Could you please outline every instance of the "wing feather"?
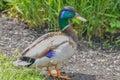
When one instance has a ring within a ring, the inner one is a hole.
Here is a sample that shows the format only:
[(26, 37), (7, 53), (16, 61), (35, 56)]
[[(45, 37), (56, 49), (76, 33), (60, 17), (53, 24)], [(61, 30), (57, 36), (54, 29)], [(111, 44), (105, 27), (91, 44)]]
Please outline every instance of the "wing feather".
[(52, 32), (48, 33), (40, 37), (36, 40), (29, 46), (23, 51), (21, 56), (27, 56), (35, 58), (40, 58), (44, 56), (50, 49), (53, 49), (60, 46), (62, 44), (68, 42), (68, 37), (67, 37), (63, 34), (60, 32)]

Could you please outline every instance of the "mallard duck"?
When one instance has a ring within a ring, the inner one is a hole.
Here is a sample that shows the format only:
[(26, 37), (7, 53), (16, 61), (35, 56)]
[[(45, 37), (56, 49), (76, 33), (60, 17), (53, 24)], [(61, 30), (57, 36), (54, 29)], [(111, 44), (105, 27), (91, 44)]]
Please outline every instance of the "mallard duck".
[[(47, 33), (40, 37), (36, 40), (22, 52), (18, 60), (13, 62), (14, 65), (17, 66), (26, 66), (30, 67), (35, 66), (43, 67), (47, 67), (48, 72), (52, 77), (57, 76), (58, 78), (62, 78), (68, 80), (70, 80), (71, 79), (67, 76), (62, 76), (58, 67), (58, 63), (59, 64), (71, 57), (77, 50), (78, 42), (78, 38), (75, 32), (71, 26), (68, 21), (70, 21), (68, 20), (74, 17), (76, 17), (81, 20), (85, 22), (87, 21), (87, 20), (83, 18), (78, 14), (74, 8), (69, 6), (66, 6), (62, 8), (59, 15), (59, 27), (61, 31), (59, 32), (53, 32)], [(50, 69), (51, 66), (55, 66), (56, 73), (52, 73), (52, 71)]]

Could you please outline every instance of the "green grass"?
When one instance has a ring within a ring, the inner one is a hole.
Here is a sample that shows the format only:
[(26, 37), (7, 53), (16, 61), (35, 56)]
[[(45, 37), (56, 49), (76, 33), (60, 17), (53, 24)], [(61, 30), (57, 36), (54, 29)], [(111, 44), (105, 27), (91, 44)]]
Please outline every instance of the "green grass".
[[(87, 37), (90, 37), (92, 35), (96, 35), (101, 37), (102, 36), (104, 32), (111, 32), (111, 28), (113, 29), (112, 32), (115, 32), (119, 27), (118, 28), (120, 21), (119, 22), (120, 14), (120, 0), (85, 0), (73, 0), (75, 1), (69, 0), (34, 0), (5, 0), (8, 1), (9, 10), (8, 11), (10, 15), (10, 16), (18, 18), (25, 21), (29, 26), (30, 28), (35, 27), (44, 27), (44, 24), (47, 22), (49, 26), (48, 26), (50, 30), (52, 29), (56, 30), (57, 29), (58, 31), (58, 16), (59, 12), (63, 6), (69, 6), (67, 5), (74, 7), (77, 11), (79, 13), (84, 17), (88, 19), (89, 20), (89, 24), (85, 24), (81, 22), (77, 23), (79, 27), (80, 30), (77, 29), (78, 33), (82, 34), (86, 29), (87, 31)], [(113, 25), (117, 20), (118, 24), (113, 27)], [(73, 23), (76, 23), (75, 19)], [(82, 25), (82, 27), (79, 26)]]
[(0, 11), (4, 10), (5, 8), (5, 4), (4, 6), (3, 0), (0, 0)]
[[(48, 25), (49, 32), (50, 31), (57, 31), (59, 30), (58, 25), (58, 19), (59, 11), (65, 6), (71, 6), (75, 8), (80, 15), (89, 20), (89, 23), (84, 23), (75, 19), (72, 20), (72, 24), (78, 24), (72, 27), (76, 28), (76, 31), (80, 37), (84, 37), (82, 36), (85, 32), (86, 35), (84, 36), (89, 42), (92, 36), (94, 36), (100, 37), (101, 41), (106, 33), (113, 33), (120, 32), (120, 0), (73, 0), (75, 1), (71, 0), (3, 0), (6, 1), (7, 11), (9, 16), (19, 19), (22, 21), (24, 21), (30, 27), (28, 28), (44, 27), (46, 22)], [(118, 40), (114, 42), (118, 42)], [(3, 4), (2, 5), (3, 7)]]
[(26, 67), (22, 68), (19, 68), (15, 67), (12, 63), (15, 58), (13, 57), (9, 57), (9, 56), (2, 53), (0, 53), (0, 80), (44, 80), (46, 79), (42, 77), (38, 71), (32, 68), (24, 68)]

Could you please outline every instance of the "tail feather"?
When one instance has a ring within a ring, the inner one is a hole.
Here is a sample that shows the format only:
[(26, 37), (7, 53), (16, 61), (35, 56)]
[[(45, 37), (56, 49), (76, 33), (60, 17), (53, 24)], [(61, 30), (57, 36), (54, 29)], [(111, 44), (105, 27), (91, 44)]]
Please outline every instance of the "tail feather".
[(17, 60), (18, 61), (14, 61), (13, 64), (13, 65), (18, 66), (27, 66), (31, 64), (32, 63), (29, 63), (25, 61)]
[(28, 66), (28, 67), (32, 65), (35, 61), (35, 59), (34, 58), (26, 57), (20, 57), (20, 59), (12, 63), (16, 66)]

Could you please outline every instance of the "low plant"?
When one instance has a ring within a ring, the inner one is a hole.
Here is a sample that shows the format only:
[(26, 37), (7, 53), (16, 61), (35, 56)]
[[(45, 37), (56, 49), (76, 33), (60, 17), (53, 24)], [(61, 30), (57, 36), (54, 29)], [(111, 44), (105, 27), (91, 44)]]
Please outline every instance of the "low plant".
[(15, 67), (12, 63), (15, 58), (12, 56), (13, 57), (9, 57), (9, 56), (2, 53), (0, 53), (0, 80), (47, 80), (43, 77), (42, 77), (40, 73), (36, 70), (32, 68), (28, 68), (22, 67), (24, 68), (19, 68)]
[[(75, 1), (69, 0), (4, 0), (7, 1), (7, 6), (9, 7), (8, 12), (9, 15), (15, 18), (17, 18), (23, 21), (28, 24), (29, 28), (40, 27), (48, 26), (49, 31), (55, 31), (59, 30), (58, 25), (58, 17), (60, 9), (65, 6), (71, 6), (75, 8), (80, 15), (88, 19), (89, 21), (89, 23), (87, 24), (84, 23), (79, 21), (79, 22), (76, 20), (72, 20), (74, 21), (73, 24), (77, 22), (76, 31), (80, 37), (86, 37), (86, 39), (90, 41), (92, 36), (96, 36), (101, 38), (101, 41), (104, 35), (104, 33), (108, 32), (112, 33), (118, 31), (120, 31), (120, 0), (84, 0), (73, 0)], [(86, 34), (83, 36), (81, 35)], [(46, 24), (48, 25), (45, 25)]]

